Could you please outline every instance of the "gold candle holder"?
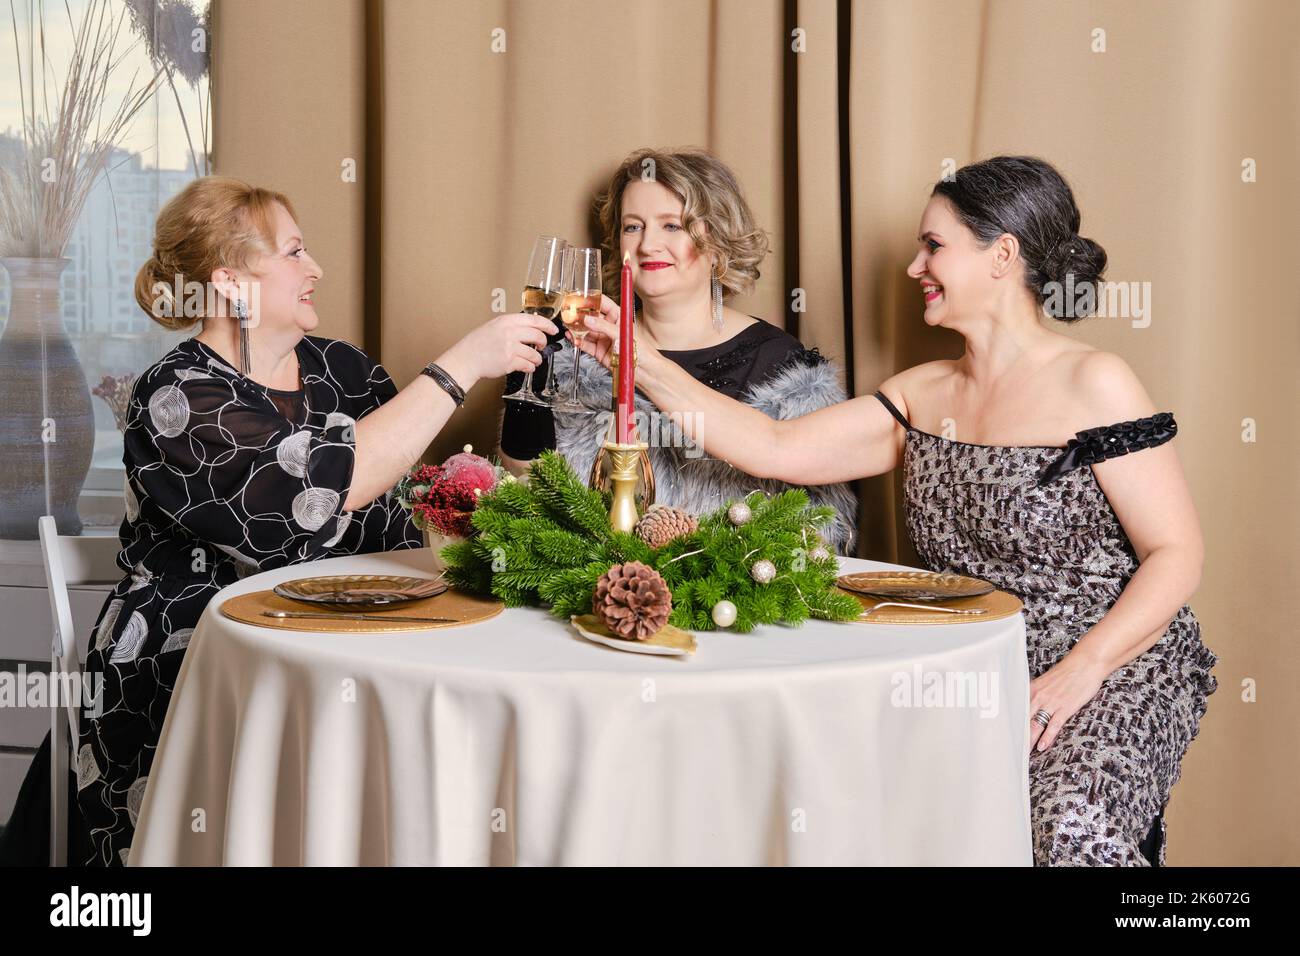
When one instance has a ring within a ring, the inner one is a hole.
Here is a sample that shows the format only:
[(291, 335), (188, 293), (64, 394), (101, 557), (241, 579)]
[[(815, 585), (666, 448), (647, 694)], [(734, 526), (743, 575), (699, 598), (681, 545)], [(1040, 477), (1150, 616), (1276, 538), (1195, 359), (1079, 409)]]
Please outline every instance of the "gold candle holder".
[[(614, 530), (628, 532), (633, 531), (643, 509), (647, 509), (655, 500), (655, 480), (648, 453), (649, 444), (638, 440), (628, 443), (620, 443), (615, 440), (617, 419), (617, 404), (619, 377), (618, 343), (614, 342), (611, 356), (612, 391), (611, 396), (612, 415), (601, 452), (595, 455), (588, 486), (602, 492), (612, 491), (610, 514), (611, 525)], [(633, 347), (633, 366), (636, 364), (637, 355), (635, 341)], [(640, 509), (637, 500), (638, 482), (641, 490)]]
[(637, 484), (642, 475), (642, 458), (649, 445), (642, 442), (626, 444), (608, 441), (603, 444), (603, 453), (608, 457), (608, 480), (613, 494), (610, 510), (611, 527), (616, 531), (633, 532), (640, 516), (636, 500)]
[(648, 446), (644, 441), (628, 445), (620, 445), (612, 439), (606, 439), (593, 461), (589, 476), (588, 486), (602, 493), (613, 490), (612, 476), (614, 452), (621, 450), (629, 452), (635, 451), (637, 481), (633, 483), (633, 498), (639, 513), (644, 513), (655, 501), (655, 479), (648, 452)]

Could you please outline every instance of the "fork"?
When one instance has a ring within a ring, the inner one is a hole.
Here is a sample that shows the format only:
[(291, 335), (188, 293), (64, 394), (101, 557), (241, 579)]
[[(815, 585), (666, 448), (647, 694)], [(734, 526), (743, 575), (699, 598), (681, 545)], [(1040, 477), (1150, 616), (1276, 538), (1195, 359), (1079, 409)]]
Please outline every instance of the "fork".
[(985, 614), (987, 610), (982, 608), (966, 609), (956, 609), (933, 605), (926, 605), (897, 602), (882, 602), (862, 612), (859, 617), (865, 617), (877, 610), (884, 607), (896, 607), (940, 612), (959, 615), (968, 615), (973, 616)]
[(454, 623), (457, 619), (444, 617), (409, 616), (384, 613), (380, 614), (336, 612), (316, 612), (264, 610), (262, 616), (279, 619), (360, 620), (364, 621), (446, 623)]

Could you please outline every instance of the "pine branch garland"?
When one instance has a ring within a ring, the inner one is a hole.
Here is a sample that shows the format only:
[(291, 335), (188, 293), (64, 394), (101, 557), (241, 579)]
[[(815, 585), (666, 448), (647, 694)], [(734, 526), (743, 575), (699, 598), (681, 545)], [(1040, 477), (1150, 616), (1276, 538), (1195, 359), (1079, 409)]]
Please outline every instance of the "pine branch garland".
[[(637, 560), (659, 571), (673, 594), (672, 625), (695, 630), (713, 630), (712, 608), (725, 598), (737, 606), (734, 631), (745, 632), (760, 624), (800, 625), (810, 617), (850, 621), (861, 611), (857, 600), (834, 590), (837, 565), (833, 557), (810, 559), (810, 535), (831, 521), (833, 508), (810, 505), (806, 492), (796, 488), (768, 497), (758, 491), (745, 498), (753, 516), (738, 528), (727, 518), (727, 506), (701, 518), (697, 531), (654, 549), (636, 535), (610, 529), (606, 496), (587, 488), (560, 454), (548, 450), (533, 463), (528, 482), (505, 482), (480, 500), (472, 519), (476, 537), (443, 550), (449, 582), (468, 590), (495, 595), (509, 606), (549, 603), (552, 613), (562, 618), (589, 612), (597, 580), (613, 565)], [(758, 560), (771, 561), (777, 572), (771, 583), (759, 584), (750, 574)]]
[(568, 525), (575, 530), (580, 530), (599, 541), (607, 538), (611, 533), (607, 511), (599, 493), (578, 482), (566, 459), (554, 452), (548, 452), (539, 457), (532, 467), (528, 486), (551, 519), (562, 526)]
[[(539, 505), (524, 483), (516, 481), (502, 483), (490, 495), (495, 506), (493, 510), (499, 509), (517, 517), (538, 517), (541, 513)], [(482, 509), (483, 502), (481, 499), (476, 514)]]
[(596, 551), (587, 539), (568, 531), (549, 529), (544, 529), (536, 533), (537, 550), (539, 554), (554, 565), (569, 567), (586, 563), (596, 557)]

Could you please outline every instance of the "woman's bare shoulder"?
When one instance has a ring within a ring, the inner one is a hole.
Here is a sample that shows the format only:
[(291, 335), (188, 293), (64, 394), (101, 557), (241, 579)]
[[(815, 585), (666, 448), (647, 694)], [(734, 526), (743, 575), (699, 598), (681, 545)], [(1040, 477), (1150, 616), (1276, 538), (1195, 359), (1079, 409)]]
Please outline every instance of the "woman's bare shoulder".
[(1079, 420), (1087, 423), (1084, 428), (1131, 420), (1151, 415), (1155, 410), (1153, 403), (1137, 375), (1125, 360), (1116, 354), (1096, 349), (1092, 349), (1062, 357), (1069, 364), (1066, 379), (1070, 393), (1077, 399)]
[(920, 396), (951, 378), (956, 373), (957, 361), (944, 359), (927, 362), (900, 371), (881, 384), (879, 390), (897, 406), (904, 416), (910, 419), (911, 413), (908, 408), (909, 398), (913, 403)]

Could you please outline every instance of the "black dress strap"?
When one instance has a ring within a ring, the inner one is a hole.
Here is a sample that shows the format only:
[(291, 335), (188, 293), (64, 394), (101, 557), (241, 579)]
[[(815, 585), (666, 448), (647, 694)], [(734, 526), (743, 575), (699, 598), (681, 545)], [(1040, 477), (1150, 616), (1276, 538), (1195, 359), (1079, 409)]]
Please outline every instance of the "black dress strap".
[(1038, 485), (1045, 485), (1079, 467), (1090, 466), (1101, 461), (1162, 444), (1172, 439), (1177, 434), (1177, 425), (1171, 412), (1161, 412), (1149, 417), (1081, 431), (1069, 441), (1062, 455), (1050, 462), (1040, 474)]
[(879, 391), (874, 392), (874, 397), (880, 400), (885, 407), (904, 429), (910, 432), (914, 430), (912, 425), (899, 411), (889, 398)]

